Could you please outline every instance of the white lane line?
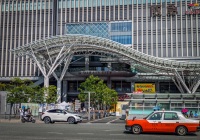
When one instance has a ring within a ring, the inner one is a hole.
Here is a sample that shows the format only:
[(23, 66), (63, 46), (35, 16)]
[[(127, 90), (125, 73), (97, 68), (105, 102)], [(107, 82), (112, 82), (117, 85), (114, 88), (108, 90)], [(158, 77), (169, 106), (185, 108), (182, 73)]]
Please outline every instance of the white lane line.
[(113, 120), (112, 120), (106, 123), (107, 124), (109, 124), (117, 120), (118, 120), (118, 118)]
[(64, 133), (54, 132), (46, 132), (48, 133), (55, 134), (59, 134), (60, 135)]
[(113, 135), (119, 136), (120, 135), (125, 136), (125, 134), (110, 134), (108, 135), (115, 136)]
[(105, 131), (114, 131), (112, 130), (102, 130)]
[(76, 133), (79, 135), (94, 135), (94, 133)]

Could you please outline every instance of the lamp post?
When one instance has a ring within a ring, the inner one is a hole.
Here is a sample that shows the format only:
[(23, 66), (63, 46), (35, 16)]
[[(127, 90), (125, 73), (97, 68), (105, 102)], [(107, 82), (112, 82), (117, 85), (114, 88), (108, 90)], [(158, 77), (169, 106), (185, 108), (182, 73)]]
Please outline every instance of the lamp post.
[(91, 92), (90, 91), (86, 91), (83, 93), (88, 93), (88, 121), (90, 121), (90, 96)]
[(90, 121), (90, 92), (88, 92), (88, 121)]

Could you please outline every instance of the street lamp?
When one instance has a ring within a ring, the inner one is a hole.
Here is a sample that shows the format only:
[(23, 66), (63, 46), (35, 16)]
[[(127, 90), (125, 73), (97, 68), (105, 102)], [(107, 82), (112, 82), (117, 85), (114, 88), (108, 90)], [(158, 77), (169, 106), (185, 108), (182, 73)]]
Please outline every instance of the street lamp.
[(92, 92), (88, 91), (83, 92), (86, 93), (88, 93), (88, 121), (90, 121), (90, 93)]

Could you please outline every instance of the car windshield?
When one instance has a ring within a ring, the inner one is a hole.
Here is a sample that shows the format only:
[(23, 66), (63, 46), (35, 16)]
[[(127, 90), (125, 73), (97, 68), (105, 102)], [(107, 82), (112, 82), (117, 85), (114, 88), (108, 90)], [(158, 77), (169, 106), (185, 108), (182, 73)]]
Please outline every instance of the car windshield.
[(147, 119), (148, 117), (154, 113), (153, 111), (152, 113), (151, 113), (142, 119)]

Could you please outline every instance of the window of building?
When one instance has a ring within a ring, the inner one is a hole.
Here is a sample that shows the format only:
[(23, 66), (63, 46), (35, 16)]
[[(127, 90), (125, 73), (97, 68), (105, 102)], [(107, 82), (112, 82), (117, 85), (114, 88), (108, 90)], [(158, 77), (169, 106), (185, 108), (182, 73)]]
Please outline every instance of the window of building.
[(132, 36), (130, 35), (114, 35), (116, 36), (111, 36), (111, 40), (118, 42), (122, 44), (132, 44)]
[(69, 81), (68, 84), (68, 91), (71, 92), (77, 92), (77, 81)]

